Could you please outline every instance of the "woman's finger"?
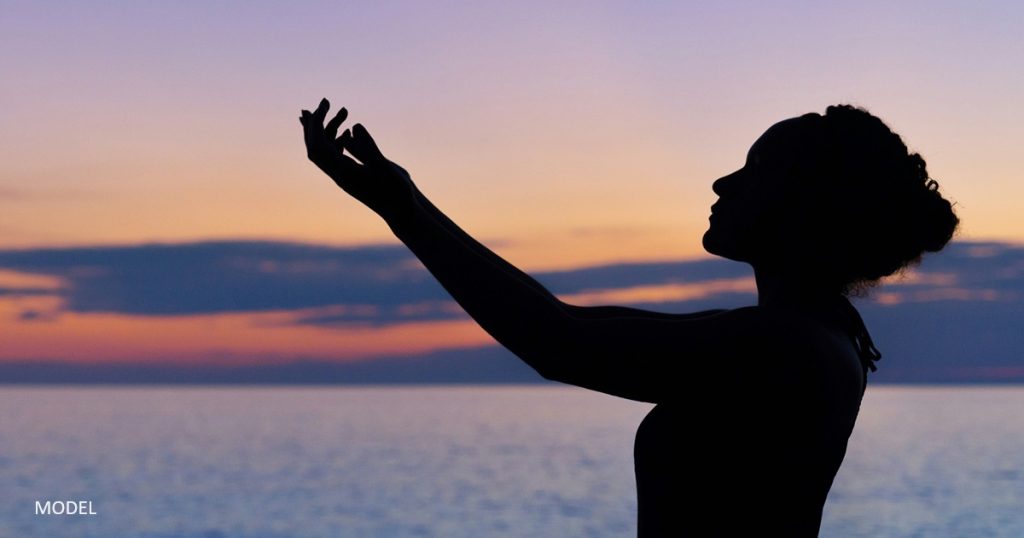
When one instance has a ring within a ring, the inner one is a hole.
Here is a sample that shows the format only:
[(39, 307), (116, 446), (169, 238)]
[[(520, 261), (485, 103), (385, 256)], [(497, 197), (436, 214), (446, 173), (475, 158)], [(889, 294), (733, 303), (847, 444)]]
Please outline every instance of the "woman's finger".
[(352, 133), (351, 142), (346, 145), (346, 149), (354, 156), (364, 163), (379, 162), (385, 159), (384, 157), (368, 132), (361, 124), (355, 124), (352, 129)]
[(314, 120), (319, 127), (323, 128), (323, 123), (327, 113), (329, 109), (329, 101), (324, 97), (320, 102), (317, 108), (312, 115)]
[(351, 131), (347, 128), (334, 142), (335, 146), (339, 151), (343, 151), (351, 141)]
[(304, 117), (304, 127), (307, 141), (307, 145), (312, 144), (311, 146), (321, 150), (331, 147), (331, 142), (333, 141), (333, 137), (328, 138), (324, 129), (322, 118), (318, 118), (317, 111), (310, 113), (307, 111), (303, 111)]
[(334, 117), (327, 123), (325, 131), (327, 136), (332, 140), (337, 137), (337, 132), (340, 126), (347, 117), (347, 110), (343, 106)]
[(307, 110), (302, 110), (301, 121), (302, 121), (304, 138), (308, 156), (311, 158), (316, 147), (316, 140), (314, 132), (315, 130), (312, 125), (312, 114)]

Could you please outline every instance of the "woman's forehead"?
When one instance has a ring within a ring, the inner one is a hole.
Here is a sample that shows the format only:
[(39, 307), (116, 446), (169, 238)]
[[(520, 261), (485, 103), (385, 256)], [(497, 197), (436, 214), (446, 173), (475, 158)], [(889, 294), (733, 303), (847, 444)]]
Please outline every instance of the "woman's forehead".
[(766, 153), (776, 154), (781, 153), (792, 155), (805, 148), (808, 137), (812, 135), (811, 128), (815, 114), (809, 114), (804, 116), (786, 119), (771, 126), (754, 142), (748, 153), (748, 160), (753, 160)]

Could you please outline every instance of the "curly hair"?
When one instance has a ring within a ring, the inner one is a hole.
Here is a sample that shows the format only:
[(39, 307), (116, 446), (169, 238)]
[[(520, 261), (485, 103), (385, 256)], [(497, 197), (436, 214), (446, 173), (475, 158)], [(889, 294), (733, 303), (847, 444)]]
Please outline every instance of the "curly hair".
[(910, 152), (900, 136), (892, 131), (884, 122), (864, 109), (850, 105), (828, 106), (825, 115), (813, 113), (802, 117), (810, 119), (810, 135), (813, 140), (814, 156), (801, 164), (801, 191), (792, 202), (802, 204), (800, 210), (807, 218), (807, 239), (814, 244), (812, 265), (823, 280), (838, 286), (845, 295), (862, 295), (881, 279), (919, 262), (924, 252), (938, 252), (949, 242), (957, 229), (959, 221), (950, 203), (939, 192), (937, 182), (929, 176), (924, 159), (917, 153)]

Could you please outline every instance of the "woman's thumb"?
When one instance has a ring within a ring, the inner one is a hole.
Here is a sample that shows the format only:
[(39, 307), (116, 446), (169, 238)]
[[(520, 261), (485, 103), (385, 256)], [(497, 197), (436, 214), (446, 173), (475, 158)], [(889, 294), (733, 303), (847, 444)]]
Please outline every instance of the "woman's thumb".
[(346, 147), (352, 155), (365, 164), (375, 163), (385, 160), (383, 156), (369, 132), (360, 124), (355, 124), (352, 129), (352, 136), (351, 141), (346, 144)]

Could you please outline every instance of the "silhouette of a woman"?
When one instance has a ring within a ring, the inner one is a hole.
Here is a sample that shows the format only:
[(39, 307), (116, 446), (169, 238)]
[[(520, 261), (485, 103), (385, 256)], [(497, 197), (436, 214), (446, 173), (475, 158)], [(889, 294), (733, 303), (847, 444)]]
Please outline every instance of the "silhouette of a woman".
[(308, 158), (348, 193), (375, 211), (480, 326), (545, 378), (655, 405), (637, 430), (635, 454), (639, 536), (817, 536), (826, 497), (844, 456), (866, 386), (866, 375), (880, 356), (848, 296), (919, 260), (924, 251), (939, 251), (951, 238), (959, 221), (928, 175), (922, 157), (912, 153), (882, 121), (863, 110), (842, 104), (773, 125), (751, 146), (744, 167), (714, 182), (712, 189), (718, 195), (703, 242), (707, 252), (752, 265), (759, 297), (757, 306), (683, 314), (667, 314), (617, 306), (582, 307), (562, 302), (538, 283), (466, 234), (419, 192), (404, 169), (386, 158), (360, 123), (337, 135), (347, 110), (343, 109), (325, 125), (329, 104), (325, 98), (314, 112), (301, 112)]

